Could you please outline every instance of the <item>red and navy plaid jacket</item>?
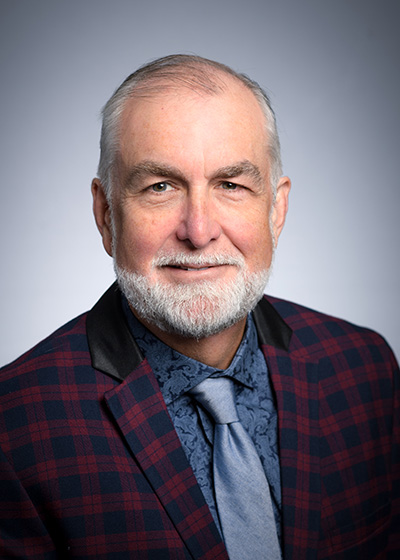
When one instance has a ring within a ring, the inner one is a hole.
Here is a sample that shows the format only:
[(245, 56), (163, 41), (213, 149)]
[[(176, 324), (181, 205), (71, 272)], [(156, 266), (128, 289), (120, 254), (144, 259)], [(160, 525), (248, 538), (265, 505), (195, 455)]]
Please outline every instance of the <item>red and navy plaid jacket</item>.
[[(175, 559), (228, 560), (226, 552), (171, 421), (153, 373), (140, 352), (125, 322), (117, 289), (114, 285), (90, 312), (75, 319), (0, 372), (0, 558), (53, 559)], [(260, 343), (269, 368), (277, 400), (282, 490), (283, 560), (359, 560), (400, 558), (400, 441), (399, 372), (394, 357), (383, 339), (373, 332), (281, 300), (265, 297), (254, 312)]]

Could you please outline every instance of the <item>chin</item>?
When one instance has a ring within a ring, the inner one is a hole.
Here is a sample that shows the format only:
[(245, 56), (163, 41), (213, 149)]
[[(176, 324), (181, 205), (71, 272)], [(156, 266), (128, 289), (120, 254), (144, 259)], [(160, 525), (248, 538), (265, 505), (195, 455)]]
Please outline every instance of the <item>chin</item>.
[(250, 273), (244, 268), (239, 270), (234, 280), (205, 281), (176, 284), (171, 284), (164, 281), (152, 281), (147, 277), (124, 269), (114, 264), (117, 280), (120, 288), (137, 315), (145, 322), (167, 332), (174, 333), (183, 337), (198, 339), (212, 336), (232, 326), (243, 319), (256, 305), (263, 295), (269, 276), (269, 269), (258, 272)]

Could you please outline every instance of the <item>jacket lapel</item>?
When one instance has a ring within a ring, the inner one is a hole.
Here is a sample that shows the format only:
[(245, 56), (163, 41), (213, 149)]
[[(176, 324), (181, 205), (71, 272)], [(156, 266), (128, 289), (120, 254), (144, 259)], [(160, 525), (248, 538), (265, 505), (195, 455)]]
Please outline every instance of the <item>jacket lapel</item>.
[(320, 489), (320, 466), (318, 402), (318, 365), (310, 359), (299, 342), (268, 301), (264, 299), (255, 311), (254, 316), (259, 335), (261, 348), (266, 360), (277, 400), (280, 462), (281, 469), (283, 548), (284, 559), (309, 560), (316, 558), (319, 537), (321, 496)]
[(105, 401), (128, 446), (148, 481), (194, 559), (205, 560), (228, 560), (227, 554), (214, 521), (182, 447), (169, 415), (156, 379), (147, 361), (143, 357), (126, 324), (118, 290), (114, 284), (87, 316), (87, 332), (93, 367), (121, 381), (115, 388), (105, 394)]

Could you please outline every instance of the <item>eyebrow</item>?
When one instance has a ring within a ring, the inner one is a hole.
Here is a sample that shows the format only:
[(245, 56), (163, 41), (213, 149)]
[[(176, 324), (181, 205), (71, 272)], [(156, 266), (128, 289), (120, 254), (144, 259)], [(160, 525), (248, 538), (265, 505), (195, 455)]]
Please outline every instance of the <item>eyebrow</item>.
[[(146, 160), (134, 166), (130, 169), (128, 177), (128, 184), (137, 179), (146, 175), (162, 177), (168, 177), (175, 178), (183, 182), (187, 182), (187, 180), (182, 172), (176, 167), (150, 160)], [(215, 179), (222, 178), (229, 179), (244, 175), (252, 178), (258, 183), (262, 183), (262, 175), (258, 166), (248, 160), (244, 160), (218, 169), (212, 175), (211, 179)]]
[(169, 177), (176, 178), (182, 181), (185, 181), (185, 178), (179, 169), (173, 166), (166, 164), (155, 162), (150, 160), (146, 160), (132, 167), (129, 172), (128, 180), (128, 184), (131, 184), (132, 181), (146, 175), (162, 177)]
[(258, 183), (262, 183), (262, 175), (260, 170), (257, 165), (254, 164), (248, 160), (243, 160), (243, 161), (224, 167), (218, 169), (213, 176), (215, 178), (234, 178), (243, 175), (250, 177)]

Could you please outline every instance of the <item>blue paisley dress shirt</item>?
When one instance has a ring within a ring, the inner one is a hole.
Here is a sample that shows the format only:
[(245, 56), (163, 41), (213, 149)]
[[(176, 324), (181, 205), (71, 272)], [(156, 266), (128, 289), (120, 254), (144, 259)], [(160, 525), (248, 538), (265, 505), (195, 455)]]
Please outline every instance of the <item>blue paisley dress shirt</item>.
[(123, 307), (131, 331), (141, 351), (148, 361), (157, 379), (168, 410), (185, 452), (218, 528), (221, 532), (213, 488), (212, 466), (213, 420), (188, 394), (189, 390), (210, 376), (228, 376), (234, 380), (238, 413), (240, 420), (252, 438), (258, 452), (270, 486), (278, 534), (281, 538), (281, 491), (277, 433), (277, 411), (267, 367), (264, 357), (259, 347), (256, 329), (251, 314), (249, 314), (243, 339), (230, 366), (225, 370), (218, 370), (181, 354), (163, 343), (136, 319), (131, 311), (125, 298), (123, 296)]

